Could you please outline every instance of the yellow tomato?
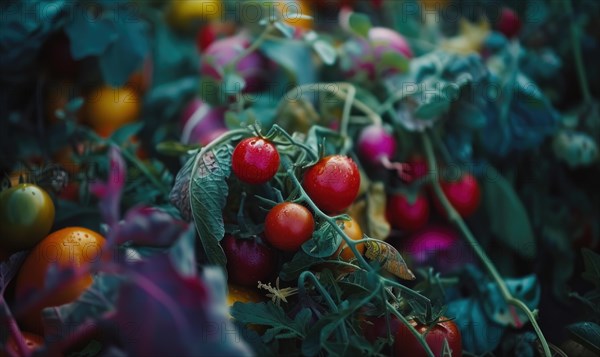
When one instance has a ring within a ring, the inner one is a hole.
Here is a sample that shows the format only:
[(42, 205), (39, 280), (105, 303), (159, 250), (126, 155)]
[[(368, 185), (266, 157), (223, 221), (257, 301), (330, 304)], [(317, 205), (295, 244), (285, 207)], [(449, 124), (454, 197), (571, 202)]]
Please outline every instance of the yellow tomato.
[(188, 30), (192, 28), (194, 24), (204, 20), (219, 20), (222, 16), (222, 1), (218, 0), (172, 0), (167, 10), (167, 22), (173, 27), (180, 30)]
[(235, 285), (231, 284), (228, 285), (227, 305), (230, 307), (236, 302), (248, 303), (249, 302), (257, 303), (262, 301), (265, 299), (254, 289), (248, 288)]
[[(353, 240), (359, 240), (363, 238), (363, 233), (361, 228), (357, 222), (353, 219), (347, 221), (343, 221), (343, 229), (346, 234)], [(344, 261), (348, 262), (355, 258), (355, 255), (348, 245), (347, 245), (343, 239), (336, 252), (332, 256), (332, 258), (339, 258)], [(360, 254), (364, 254), (365, 247), (363, 243), (356, 244), (356, 248)]]
[(107, 86), (103, 86), (93, 91), (86, 97), (85, 110), (85, 115), (86, 123), (96, 131), (101, 137), (108, 137), (115, 131), (124, 125), (135, 121), (140, 113), (141, 101), (136, 91), (129, 87), (114, 88)]

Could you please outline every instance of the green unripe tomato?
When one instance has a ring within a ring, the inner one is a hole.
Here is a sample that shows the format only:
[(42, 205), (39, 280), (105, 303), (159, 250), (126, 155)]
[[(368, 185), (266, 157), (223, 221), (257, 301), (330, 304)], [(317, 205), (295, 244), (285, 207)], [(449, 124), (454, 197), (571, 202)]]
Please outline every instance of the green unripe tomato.
[(52, 200), (48, 193), (39, 186), (32, 184), (19, 184), (0, 193), (0, 246), (9, 252), (13, 252), (31, 248), (46, 236), (47, 236), (53, 224), (55, 215), (55, 208)]

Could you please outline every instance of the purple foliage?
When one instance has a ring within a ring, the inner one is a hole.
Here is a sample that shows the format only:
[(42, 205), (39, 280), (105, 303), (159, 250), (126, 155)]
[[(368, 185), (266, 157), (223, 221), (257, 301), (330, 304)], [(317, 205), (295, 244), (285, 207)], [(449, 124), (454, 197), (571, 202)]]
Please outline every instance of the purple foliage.
[(118, 327), (127, 328), (130, 333), (122, 337), (122, 346), (126, 353), (130, 355), (183, 356), (194, 355), (250, 355), (250, 350), (242, 341), (240, 334), (219, 307), (225, 301), (213, 301), (211, 291), (203, 281), (195, 277), (184, 277), (178, 273), (167, 256), (159, 254), (147, 260), (134, 264), (130, 275), (131, 280), (123, 285), (117, 303), (117, 312), (113, 320)]
[(100, 211), (104, 220), (110, 227), (114, 227), (118, 223), (120, 216), (120, 203), (122, 192), (126, 179), (127, 172), (125, 163), (120, 153), (119, 147), (111, 146), (108, 153), (110, 162), (110, 168), (108, 178), (106, 182), (96, 182), (90, 185), (90, 191), (100, 199)]
[(115, 244), (122, 244), (126, 242), (131, 242), (136, 245), (157, 246), (169, 246), (175, 242), (186, 230), (189, 225), (185, 222), (174, 218), (167, 213), (157, 208), (145, 206), (137, 206), (129, 210), (125, 216), (124, 223), (118, 227)]

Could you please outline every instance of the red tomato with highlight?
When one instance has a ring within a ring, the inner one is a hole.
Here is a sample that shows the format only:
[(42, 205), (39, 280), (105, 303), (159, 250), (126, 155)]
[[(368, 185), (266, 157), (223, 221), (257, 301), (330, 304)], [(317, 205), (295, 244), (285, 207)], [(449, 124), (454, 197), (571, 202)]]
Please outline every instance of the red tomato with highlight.
[(360, 174), (357, 166), (351, 158), (341, 155), (332, 155), (321, 159), (318, 163), (308, 169), (304, 176), (303, 185), (306, 192), (317, 206), (326, 213), (335, 213), (340, 212), (348, 208), (356, 198), (360, 187)]
[(268, 182), (276, 173), (279, 167), (280, 161), (280, 156), (275, 146), (270, 142), (259, 137), (252, 137), (243, 140), (235, 147), (232, 158), (232, 169), (236, 176), (242, 181), (251, 184), (262, 184)]
[[(481, 199), (481, 192), (479, 184), (475, 178), (475, 177), (468, 173), (464, 173), (458, 181), (442, 181), (440, 182), (442, 189), (449, 201), (459, 214), (464, 218), (470, 216), (478, 209)], [(446, 214), (438, 200), (436, 200), (436, 206), (440, 213), (445, 216)]]
[(275, 252), (270, 248), (252, 239), (238, 239), (231, 235), (226, 235), (223, 240), (223, 249), (227, 258), (227, 271), (230, 282), (240, 285), (256, 287), (259, 281), (265, 281), (270, 279), (275, 271), (276, 257)]
[(302, 205), (289, 202), (283, 202), (273, 207), (269, 212), (265, 220), (265, 236), (267, 240), (271, 245), (280, 250), (292, 252), (299, 250), (301, 245), (305, 242), (310, 239), (314, 230), (314, 219), (310, 211)]
[(429, 203), (426, 197), (419, 193), (413, 202), (410, 202), (406, 196), (400, 194), (396, 195), (392, 195), (388, 197), (386, 211), (386, 215), (389, 222), (394, 228), (409, 232), (413, 232), (419, 230), (427, 224), (429, 217)]
[[(410, 321), (411, 325), (422, 335), (424, 335), (427, 344), (436, 357), (443, 356), (444, 339), (448, 341), (448, 346), (452, 352), (452, 356), (462, 356), (462, 340), (459, 329), (453, 321), (447, 320), (447, 318), (441, 317), (440, 320), (444, 322), (437, 322), (434, 326), (430, 327), (427, 325), (418, 323), (414, 320)], [(401, 325), (396, 335), (394, 346), (394, 351), (397, 356), (425, 357), (427, 355), (424, 349), (416, 338), (404, 324)]]

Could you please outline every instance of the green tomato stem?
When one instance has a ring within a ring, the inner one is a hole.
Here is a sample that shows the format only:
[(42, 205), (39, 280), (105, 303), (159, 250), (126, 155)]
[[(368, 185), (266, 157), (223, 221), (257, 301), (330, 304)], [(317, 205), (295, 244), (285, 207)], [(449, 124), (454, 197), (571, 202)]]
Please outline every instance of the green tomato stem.
[[(305, 288), (305, 281), (307, 278), (312, 281), (315, 287), (324, 298), (327, 303), (329, 307), (334, 313), (338, 313), (338, 308), (333, 299), (313, 273), (309, 271), (305, 271), (301, 273), (298, 279), (298, 288), (304, 290)], [(348, 341), (348, 332), (344, 322), (342, 320), (341, 332), (343, 341), (347, 343)]]
[[(327, 92), (345, 101), (349, 95), (345, 92), (351, 87), (353, 87), (352, 84), (344, 82), (334, 82), (332, 83), (316, 83), (297, 86), (286, 93), (282, 98), (290, 98), (292, 93), (298, 92), (301, 94), (304, 92)], [(355, 98), (352, 101), (352, 105), (361, 111), (370, 119), (373, 124), (381, 125), (383, 121), (380, 115), (363, 102)], [(283, 106), (283, 101), (279, 103)]]
[(419, 342), (429, 357), (435, 357), (435, 356), (428, 345), (423, 337), (410, 323), (402, 314), (397, 311), (393, 305), (391, 305), (386, 299), (385, 303), (388, 309), (404, 324)]
[(512, 296), (504, 281), (492, 262), (472, 233), (464, 221), (449, 201), (442, 189), (437, 176), (437, 164), (432, 144), (428, 134), (425, 132), (421, 134), (426, 155), (427, 162), (429, 169), (436, 177), (433, 177), (431, 181), (436, 197), (442, 205), (450, 221), (458, 228), (496, 283), (506, 303), (514, 306), (522, 310), (528, 317), (539, 339), (544, 351), (545, 356), (550, 357), (551, 354), (549, 346), (542, 332), (532, 311), (520, 300)]
[(338, 226), (336, 220), (332, 218), (319, 209), (313, 202), (303, 188), (292, 169), (291, 168), (287, 170), (289, 176), (293, 183), (298, 189), (301, 197), (321, 219), (331, 225), (342, 238), (350, 248), (362, 267), (363, 267), (368, 271), (373, 271), (373, 269), (364, 258), (357, 249), (353, 240), (347, 236), (345, 232)]

